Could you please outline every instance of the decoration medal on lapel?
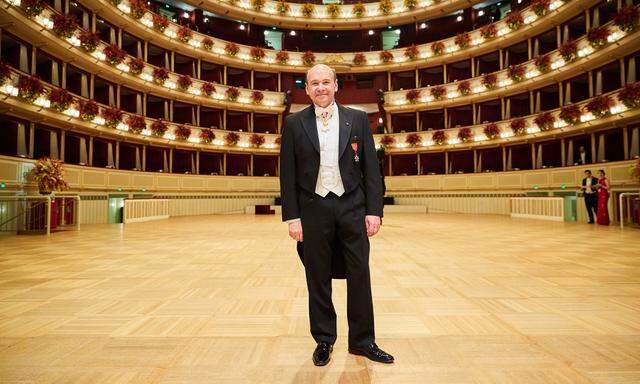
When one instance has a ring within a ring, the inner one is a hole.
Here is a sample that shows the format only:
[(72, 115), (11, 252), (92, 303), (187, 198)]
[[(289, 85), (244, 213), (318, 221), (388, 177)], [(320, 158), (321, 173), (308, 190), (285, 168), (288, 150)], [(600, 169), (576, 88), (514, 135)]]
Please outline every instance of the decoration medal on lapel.
[(356, 163), (359, 162), (358, 149), (358, 138), (357, 136), (353, 136), (351, 142), (351, 146), (354, 152), (354, 160)]

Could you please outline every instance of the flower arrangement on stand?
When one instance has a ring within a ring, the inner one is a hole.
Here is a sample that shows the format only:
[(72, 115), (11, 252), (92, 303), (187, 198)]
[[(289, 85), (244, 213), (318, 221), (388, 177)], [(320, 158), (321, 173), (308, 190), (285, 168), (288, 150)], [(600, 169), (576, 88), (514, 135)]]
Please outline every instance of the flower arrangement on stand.
[(280, 0), (276, 5), (276, 9), (277, 13), (281, 16), (283, 16), (287, 15), (290, 11), (290, 6), (286, 1), (282, 0)]
[(497, 124), (495, 123), (490, 123), (484, 127), (483, 132), (487, 138), (487, 139), (491, 140), (495, 139), (500, 136), (501, 131)]
[(545, 112), (540, 114), (534, 118), (534, 122), (539, 129), (544, 132), (544, 131), (548, 131), (552, 129), (556, 120), (552, 113), (548, 112)]
[(488, 40), (493, 38), (497, 36), (497, 28), (494, 24), (490, 24), (485, 26), (480, 29), (480, 34), (483, 38)]
[(152, 75), (154, 83), (158, 85), (164, 85), (165, 81), (169, 78), (169, 72), (166, 68), (162, 67), (157, 67), (153, 69), (153, 71)]
[(312, 66), (315, 64), (316, 58), (314, 53), (310, 51), (306, 51), (302, 56), (302, 60), (305, 66)]
[(411, 45), (404, 50), (404, 56), (410, 60), (415, 60), (418, 58), (419, 52), (418, 47), (414, 44)]
[(606, 26), (595, 27), (590, 29), (587, 34), (587, 39), (593, 48), (598, 49), (604, 46), (607, 42), (607, 40), (610, 34), (610, 29)]
[(416, 133), (411, 133), (407, 135), (405, 139), (405, 143), (412, 147), (414, 147), (418, 145), (422, 142), (422, 138)]
[(130, 15), (135, 19), (141, 19), (146, 13), (148, 11), (147, 2), (146, 0), (129, 0), (130, 9), (131, 9)]
[(102, 116), (105, 121), (105, 126), (109, 128), (114, 129), (122, 122), (123, 115), (123, 111), (115, 106), (110, 106), (102, 110)]
[(470, 94), (471, 90), (471, 86), (469, 81), (467, 80), (462, 80), (464, 81), (460, 81), (457, 85), (457, 89), (459, 93), (463, 96), (466, 96)]
[(331, 3), (326, 6), (326, 11), (329, 16), (333, 18), (335, 18), (339, 16), (341, 12), (341, 5), (336, 3)]
[(432, 135), (432, 142), (438, 145), (442, 145), (446, 143), (448, 139), (448, 135), (445, 130), (436, 130)]
[(289, 55), (288, 52), (284, 51), (278, 51), (276, 54), (276, 61), (281, 65), (286, 65), (289, 59)]
[(18, 90), (18, 96), (29, 103), (33, 103), (39, 97), (44, 93), (45, 89), (37, 75), (30, 76), (24, 75), (20, 75), (17, 86)]
[(188, 127), (184, 125), (179, 125), (174, 128), (174, 132), (173, 132), (176, 139), (176, 140), (187, 141), (191, 134), (191, 128)]
[(639, 21), (639, 11), (637, 7), (631, 5), (620, 8), (620, 9), (614, 18), (614, 24), (622, 30), (626, 32), (630, 32), (636, 29), (638, 25)]
[(168, 19), (165, 16), (155, 13), (152, 14), (153, 28), (159, 31), (160, 32), (164, 32), (167, 27), (168, 27), (169, 23)]
[(394, 57), (392, 52), (384, 50), (386, 51), (380, 51), (380, 60), (384, 63), (388, 63), (392, 61)]
[(99, 107), (95, 101), (91, 100), (78, 100), (77, 103), (80, 118), (85, 121), (91, 121), (95, 119), (99, 112)]
[(237, 100), (240, 94), (240, 92), (238, 88), (234, 87), (230, 87), (226, 89), (225, 93), (227, 100), (234, 102)]
[(150, 127), (151, 133), (156, 137), (163, 137), (167, 131), (168, 130), (168, 126), (167, 125), (163, 120), (160, 119), (153, 122)]
[(497, 75), (493, 73), (489, 73), (489, 74), (484, 75), (481, 81), (482, 85), (488, 90), (490, 90), (494, 89), (497, 83)]
[(129, 132), (136, 134), (140, 134), (142, 131), (146, 129), (146, 122), (143, 116), (137, 115), (129, 115), (126, 120), (126, 124), (127, 124), (129, 128)]
[(624, 104), (628, 108), (635, 108), (640, 107), (640, 83), (636, 82), (637, 83), (626, 84), (623, 88), (617, 95), (618, 100)]
[(358, 3), (354, 5), (352, 11), (354, 16), (358, 17), (363, 17), (366, 11), (366, 7), (365, 6), (362, 2), (358, 2)]
[(50, 102), (51, 108), (59, 112), (62, 112), (68, 109), (73, 101), (73, 96), (69, 92), (64, 89), (60, 88), (56, 88), (49, 91), (48, 98)]
[(614, 106), (614, 100), (608, 95), (601, 95), (594, 98), (586, 104), (585, 108), (597, 118), (601, 118), (611, 114), (610, 108)]
[(240, 138), (239, 134), (235, 132), (228, 132), (224, 137), (225, 143), (229, 146), (235, 146), (238, 142)]
[(446, 88), (443, 86), (433, 86), (431, 87), (430, 88), (430, 93), (432, 97), (436, 100), (442, 100), (446, 93)]
[(205, 128), (201, 128), (199, 136), (201, 142), (207, 144), (208, 144), (212, 143), (216, 136), (213, 130)]
[(36, 160), (34, 167), (30, 172), (34, 179), (38, 183), (39, 192), (44, 195), (48, 195), (55, 191), (61, 191), (69, 188), (68, 184), (64, 179), (64, 172), (63, 161), (46, 157)]
[(262, 104), (264, 97), (264, 93), (258, 90), (254, 90), (251, 94), (251, 99), (253, 104), (256, 105)]
[(21, 0), (20, 6), (28, 17), (33, 18), (41, 14), (45, 7), (45, 2), (42, 0)]
[(522, 12), (515, 10), (517, 11), (511, 11), (507, 16), (505, 19), (506, 22), (508, 27), (512, 30), (516, 30), (520, 28), (524, 23), (524, 19), (522, 13)]
[(301, 6), (301, 12), (304, 17), (309, 18), (313, 15), (315, 11), (315, 7), (313, 4), (309, 3), (306, 3)]
[(434, 55), (440, 55), (444, 53), (445, 47), (444, 43), (440, 41), (436, 41), (431, 45), (431, 49)]
[(239, 50), (240, 49), (238, 45), (232, 42), (227, 42), (225, 45), (224, 50), (227, 55), (231, 56), (235, 56), (238, 54)]
[(472, 141), (474, 137), (473, 131), (469, 127), (459, 128), (457, 136), (460, 141), (460, 142), (465, 143)]
[(92, 33), (88, 31), (83, 30), (79, 35), (80, 47), (88, 53), (93, 53), (96, 49), (100, 41), (100, 38), (97, 33)]
[(384, 135), (380, 140), (380, 144), (385, 148), (390, 146), (394, 144), (395, 142), (395, 138), (392, 136), (388, 135)]
[(558, 117), (566, 123), (572, 125), (579, 123), (581, 114), (580, 108), (576, 104), (573, 104), (562, 107), (560, 113)]
[(539, 72), (544, 73), (546, 73), (550, 71), (551, 67), (551, 59), (550, 55), (546, 54), (547, 55), (540, 55), (535, 58), (534, 63)]
[(251, 59), (257, 62), (258, 62), (262, 61), (266, 55), (266, 54), (263, 48), (255, 46), (257, 47), (251, 47), (250, 53)]
[(178, 40), (184, 43), (188, 43), (189, 41), (192, 37), (192, 30), (187, 26), (181, 26), (178, 30), (177, 34)]
[(103, 49), (103, 52), (106, 58), (107, 63), (112, 66), (116, 66), (122, 63), (126, 57), (126, 52), (118, 47), (116, 44), (110, 44)]
[(262, 146), (265, 142), (265, 137), (261, 135), (254, 133), (249, 137), (249, 141), (251, 145), (258, 148)]
[(522, 81), (526, 72), (526, 66), (524, 65), (512, 65), (510, 66), (509, 66), (507, 71), (508, 77), (516, 83)]
[(362, 53), (356, 53), (354, 56), (353, 60), (353, 64), (358, 66), (366, 64), (366, 56)]
[(407, 91), (404, 95), (405, 99), (412, 104), (413, 104), (417, 103), (420, 98), (420, 93), (421, 93), (419, 89), (412, 89)]
[(471, 41), (471, 39), (469, 33), (465, 32), (456, 35), (454, 42), (460, 49), (464, 49), (468, 47)]
[(178, 78), (177, 82), (177, 86), (180, 91), (185, 92), (189, 89), (193, 83), (193, 82), (190, 76), (186, 75), (180, 75)]
[(543, 16), (547, 14), (548, 13), (551, 0), (533, 0), (531, 3), (531, 7), (534, 12), (537, 16)]
[(386, 15), (390, 14), (393, 9), (393, 4), (391, 0), (381, 0), (379, 4), (379, 10), (382, 14)]
[(526, 122), (524, 118), (516, 118), (510, 121), (510, 127), (515, 135), (518, 136), (526, 134)]
[(210, 97), (216, 90), (214, 84), (209, 82), (204, 82), (201, 86), (201, 88), (200, 89), (202, 94), (208, 97)]
[(135, 76), (137, 76), (141, 74), (145, 66), (145, 62), (140, 58), (131, 58), (128, 63), (129, 69), (129, 73)]
[(571, 40), (561, 45), (558, 49), (559, 52), (565, 62), (570, 62), (577, 58), (577, 43), (575, 40)]
[(52, 16), (53, 26), (52, 31), (58, 36), (62, 38), (70, 38), (78, 27), (77, 22), (75, 16), (71, 15), (61, 14), (56, 13)]
[(202, 39), (201, 43), (203, 48), (208, 51), (211, 51), (214, 45), (214, 41), (210, 38), (208, 37), (206, 37)]

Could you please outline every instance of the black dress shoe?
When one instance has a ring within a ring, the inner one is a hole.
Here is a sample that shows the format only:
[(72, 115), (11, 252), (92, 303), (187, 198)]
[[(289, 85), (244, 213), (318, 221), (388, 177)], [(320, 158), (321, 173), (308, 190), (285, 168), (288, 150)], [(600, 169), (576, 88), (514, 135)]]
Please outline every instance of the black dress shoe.
[(334, 347), (330, 344), (325, 342), (319, 342), (313, 354), (313, 361), (316, 366), (323, 366), (327, 364), (330, 360), (330, 355)]
[(349, 347), (349, 353), (357, 355), (362, 355), (373, 361), (390, 364), (394, 362), (394, 357), (380, 349), (375, 343), (374, 343), (364, 348)]

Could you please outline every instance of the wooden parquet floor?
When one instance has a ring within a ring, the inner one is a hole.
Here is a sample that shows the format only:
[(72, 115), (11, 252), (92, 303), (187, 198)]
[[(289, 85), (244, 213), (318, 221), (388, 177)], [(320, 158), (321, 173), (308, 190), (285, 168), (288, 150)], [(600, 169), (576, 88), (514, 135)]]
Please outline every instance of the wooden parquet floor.
[(80, 232), (57, 233), (48, 238), (37, 236), (0, 236), (0, 383), (167, 383), (503, 383), (534, 384), (592, 383), (613, 384), (640, 383), (640, 230), (514, 219), (498, 216), (389, 214), (379, 235), (372, 239), (371, 265), (378, 345), (397, 357), (394, 365), (380, 365), (347, 353), (345, 281), (334, 281), (334, 300), (338, 314), (339, 337), (329, 366), (314, 367), (310, 358), (315, 345), (308, 332), (307, 295), (303, 270), (284, 225), (274, 216), (227, 215), (179, 218), (126, 225), (85, 225)]

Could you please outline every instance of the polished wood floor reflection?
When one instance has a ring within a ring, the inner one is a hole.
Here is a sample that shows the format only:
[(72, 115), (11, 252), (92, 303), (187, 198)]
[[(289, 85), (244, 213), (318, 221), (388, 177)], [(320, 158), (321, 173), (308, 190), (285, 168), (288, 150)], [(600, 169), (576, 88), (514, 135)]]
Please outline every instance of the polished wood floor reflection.
[(396, 356), (395, 365), (380, 365), (346, 353), (346, 305), (344, 281), (334, 282), (334, 299), (338, 313), (339, 335), (330, 365), (320, 368), (313, 366), (310, 356), (315, 345), (308, 333), (307, 296), (302, 267), (284, 225), (274, 216), (229, 215), (181, 218), (126, 225), (85, 225), (80, 232), (57, 233), (48, 238), (38, 236), (0, 237), (0, 382), (5, 383), (412, 383), (513, 383), (524, 384), (589, 383), (618, 384), (640, 382), (640, 231), (572, 223), (556, 223), (491, 216), (394, 214), (385, 217), (382, 232), (372, 240), (371, 264), (378, 344)]

